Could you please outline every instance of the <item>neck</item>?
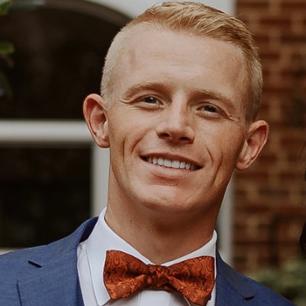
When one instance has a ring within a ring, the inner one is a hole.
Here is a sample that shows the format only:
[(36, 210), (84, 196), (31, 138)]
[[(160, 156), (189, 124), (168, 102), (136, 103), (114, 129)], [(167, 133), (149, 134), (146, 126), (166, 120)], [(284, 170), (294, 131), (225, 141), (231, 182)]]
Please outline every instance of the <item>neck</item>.
[(117, 234), (135, 248), (139, 252), (155, 264), (161, 264), (183, 256), (199, 248), (208, 242), (212, 237), (214, 226), (210, 218), (210, 220), (204, 216), (194, 215), (186, 216), (186, 213), (175, 213), (175, 219), (172, 214), (159, 213), (155, 211), (139, 211), (130, 207), (125, 210), (125, 206), (111, 205), (114, 203), (109, 203), (105, 217), (107, 223)]

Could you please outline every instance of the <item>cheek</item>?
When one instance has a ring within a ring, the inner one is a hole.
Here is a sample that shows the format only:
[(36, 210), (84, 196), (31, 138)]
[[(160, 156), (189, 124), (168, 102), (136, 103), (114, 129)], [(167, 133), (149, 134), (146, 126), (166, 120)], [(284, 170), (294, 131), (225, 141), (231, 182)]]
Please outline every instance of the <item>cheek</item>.
[(242, 129), (238, 127), (229, 124), (222, 126), (211, 126), (208, 132), (206, 129), (206, 133), (202, 131), (202, 135), (207, 135), (202, 137), (203, 146), (207, 148), (207, 153), (209, 154), (209, 158), (216, 167), (221, 167), (226, 169), (234, 166), (237, 159), (241, 150), (244, 140), (244, 135)]
[[(111, 154), (116, 160), (123, 159), (127, 160), (131, 157), (135, 156), (139, 150), (138, 145), (146, 143), (152, 141), (153, 130), (150, 120), (140, 120), (134, 116), (127, 116), (130, 118), (123, 121), (114, 120), (109, 124), (109, 128), (110, 150)], [(114, 125), (113, 122), (120, 122)], [(123, 113), (120, 117), (124, 117)]]

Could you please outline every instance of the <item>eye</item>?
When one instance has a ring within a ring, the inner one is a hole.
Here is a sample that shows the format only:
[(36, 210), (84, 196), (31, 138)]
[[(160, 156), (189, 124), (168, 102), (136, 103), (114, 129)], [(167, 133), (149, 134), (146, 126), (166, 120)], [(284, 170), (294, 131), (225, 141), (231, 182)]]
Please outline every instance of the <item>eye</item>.
[(213, 105), (208, 104), (203, 106), (202, 107), (203, 111), (208, 112), (214, 113), (218, 113), (219, 111), (219, 109), (217, 107)]
[(217, 118), (223, 115), (224, 115), (224, 111), (219, 107), (213, 104), (209, 103), (205, 103), (198, 107), (199, 114), (204, 117)]
[(148, 97), (144, 97), (143, 100), (145, 103), (154, 104), (159, 104), (160, 102), (158, 99), (152, 96), (146, 96)]
[(138, 107), (149, 110), (157, 110), (161, 108), (162, 106), (162, 104), (161, 99), (157, 98), (154, 96), (149, 96), (149, 95), (147, 96), (139, 97), (136, 101), (136, 105), (138, 105)]

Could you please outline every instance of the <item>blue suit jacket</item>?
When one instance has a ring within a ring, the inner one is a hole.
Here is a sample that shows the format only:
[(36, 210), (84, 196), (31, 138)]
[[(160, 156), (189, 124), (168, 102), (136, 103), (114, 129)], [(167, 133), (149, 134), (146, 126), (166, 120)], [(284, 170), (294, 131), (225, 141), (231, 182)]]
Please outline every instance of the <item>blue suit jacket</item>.
[[(82, 224), (74, 233), (60, 240), (47, 245), (22, 250), (0, 256), (0, 306), (84, 306), (80, 289), (77, 270), (77, 249), (79, 242), (87, 238), (91, 232), (95, 224), (97, 219), (91, 219)], [(216, 306), (288, 306), (292, 304), (272, 291), (236, 272), (224, 262), (218, 254), (217, 261), (217, 265), (218, 273), (216, 283)]]

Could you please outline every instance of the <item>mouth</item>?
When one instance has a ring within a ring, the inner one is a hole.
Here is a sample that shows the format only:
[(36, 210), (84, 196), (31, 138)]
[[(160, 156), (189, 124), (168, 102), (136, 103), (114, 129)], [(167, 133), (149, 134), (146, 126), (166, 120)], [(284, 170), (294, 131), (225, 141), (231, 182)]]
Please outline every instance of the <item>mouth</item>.
[(167, 156), (167, 157), (160, 155), (146, 155), (148, 156), (143, 156), (141, 157), (144, 161), (160, 167), (170, 168), (174, 169), (183, 170), (195, 171), (201, 168), (198, 164), (185, 158), (179, 157), (173, 157)]

